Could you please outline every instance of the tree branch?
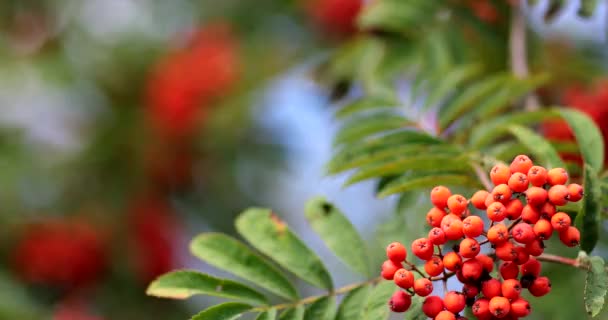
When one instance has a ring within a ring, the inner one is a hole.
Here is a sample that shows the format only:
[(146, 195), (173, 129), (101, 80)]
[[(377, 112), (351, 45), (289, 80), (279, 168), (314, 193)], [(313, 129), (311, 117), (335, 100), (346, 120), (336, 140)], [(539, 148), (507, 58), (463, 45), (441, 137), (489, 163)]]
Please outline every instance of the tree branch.
[[(512, 6), (511, 14), (510, 33), (509, 43), (510, 49), (510, 60), (511, 70), (516, 77), (523, 79), (527, 78), (529, 75), (529, 70), (527, 58), (526, 29), (526, 21), (519, 4), (517, 4)], [(534, 93), (530, 93), (525, 100), (525, 109), (531, 111), (539, 109), (540, 104), (538, 98)]]

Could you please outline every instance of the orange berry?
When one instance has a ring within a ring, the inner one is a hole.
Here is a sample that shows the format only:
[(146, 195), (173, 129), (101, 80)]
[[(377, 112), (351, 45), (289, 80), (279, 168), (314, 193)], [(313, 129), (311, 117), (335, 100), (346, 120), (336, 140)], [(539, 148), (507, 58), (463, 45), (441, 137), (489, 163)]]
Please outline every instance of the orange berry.
[(526, 262), (530, 259), (530, 255), (525, 248), (526, 247), (519, 246), (515, 246), (515, 250), (517, 254), (517, 257), (512, 261), (514, 262), (519, 265), (520, 265)]
[(523, 222), (533, 224), (537, 222), (540, 218), (540, 214), (539, 210), (532, 206), (528, 204), (522, 209), (522, 212), (521, 217)]
[(533, 241), (532, 242), (525, 245), (525, 249), (527, 253), (533, 256), (540, 256), (544, 251), (544, 245), (542, 241), (538, 239), (537, 239)]
[(440, 245), (445, 244), (447, 240), (444, 232), (441, 228), (435, 227), (429, 231), (428, 235), (428, 239), (435, 245)]
[(583, 198), (584, 192), (583, 188), (580, 184), (572, 183), (567, 186), (569, 193), (568, 201), (577, 202)]
[(523, 209), (523, 205), (521, 201), (518, 199), (511, 199), (505, 206), (506, 210), (507, 218), (511, 220), (515, 220), (519, 218)]
[(522, 287), (519, 281), (515, 279), (508, 279), (503, 282), (501, 287), (502, 291), (502, 296), (507, 298), (510, 299), (515, 299), (519, 298), (520, 295), (522, 290)]
[(510, 313), (514, 316), (520, 318), (521, 318), (525, 317), (529, 315), (531, 311), (531, 308), (529, 302), (522, 298), (517, 298), (519, 299), (514, 300), (511, 302)]
[(470, 201), (476, 209), (484, 210), (487, 208), (485, 204), (485, 201), (489, 194), (489, 192), (484, 190), (479, 190), (471, 197)]
[(441, 227), (445, 234), (447, 240), (455, 240), (459, 239), (463, 237), (463, 223), (461, 219), (453, 214), (450, 214), (442, 219)]
[(458, 313), (465, 309), (466, 303), (466, 299), (464, 295), (458, 292), (452, 291), (450, 291), (445, 295), (444, 300), (444, 305), (445, 309), (453, 313)]
[(510, 166), (510, 170), (512, 173), (516, 173), (516, 172), (520, 173), (527, 174), (530, 169), (533, 165), (532, 161), (528, 156), (524, 155), (519, 155), (515, 157)]
[(436, 207), (432, 207), (428, 212), (426, 216), (426, 220), (427, 224), (433, 227), (439, 227), (442, 220), (447, 214), (443, 209), (440, 209)]
[(567, 229), (571, 226), (571, 219), (568, 214), (567, 214), (563, 212), (559, 212), (557, 213), (551, 217), (551, 224), (554, 230), (558, 231), (559, 232), (563, 231)]
[(386, 260), (382, 265), (381, 270), (381, 276), (386, 280), (393, 280), (395, 274), (397, 270), (403, 268), (402, 264), (400, 263), (396, 263), (390, 260)]
[(512, 193), (511, 189), (510, 188), (507, 184), (502, 184), (495, 186), (493, 190), (492, 191), (492, 195), (495, 201), (506, 203), (511, 199)]
[(542, 187), (547, 181), (547, 171), (544, 167), (540, 166), (532, 166), (529, 170), (527, 174), (528, 181), (534, 186), (538, 187)]
[(406, 260), (407, 254), (406, 248), (401, 243), (397, 242), (390, 243), (387, 247), (386, 251), (388, 259), (393, 261), (396, 262), (401, 262), (405, 260)]
[(526, 194), (526, 198), (528, 205), (534, 206), (537, 207), (543, 205), (547, 199), (547, 192), (545, 189), (538, 187), (531, 187), (524, 193)]
[(454, 252), (451, 252), (444, 255), (443, 262), (444, 268), (450, 271), (456, 271), (460, 269), (462, 265), (462, 259), (460, 255)]
[(476, 258), (481, 264), (484, 270), (489, 273), (493, 271), (494, 265), (494, 260), (488, 256), (483, 254), (479, 254)]
[(504, 224), (496, 224), (489, 229), (487, 233), (487, 237), (489, 241), (493, 244), (498, 245), (508, 241), (509, 237), (509, 232), (507, 228)]
[(510, 168), (503, 164), (497, 164), (491, 169), (490, 174), (490, 178), (494, 185), (505, 184), (507, 183), (511, 175), (511, 173)]
[(535, 297), (539, 297), (543, 296), (547, 294), (551, 291), (551, 285), (550, 280), (546, 277), (537, 277), (528, 288), (529, 292)]
[(443, 310), (445, 311), (443, 311), (439, 312), (435, 317), (434, 320), (456, 320), (456, 317), (452, 312)]
[(580, 233), (578, 229), (575, 227), (571, 226), (565, 230), (561, 231), (559, 234), (560, 239), (562, 243), (569, 247), (574, 247), (580, 244)]
[(450, 211), (450, 213), (452, 213), (456, 215), (460, 215), (461, 214), (467, 209), (468, 201), (464, 196), (457, 194), (453, 194), (455, 195), (450, 196), (447, 201), (447, 205)]
[(462, 257), (467, 258), (473, 258), (480, 253), (480, 246), (479, 244), (475, 239), (471, 238), (465, 238), (460, 242), (459, 249), (459, 253)]
[(484, 204), (486, 208), (486, 210), (488, 206), (495, 202), (493, 197), (491, 193), (488, 193), (488, 194), (484, 203)]
[(504, 297), (503, 297), (498, 296), (491, 299), (489, 305), (490, 313), (495, 317), (500, 319), (505, 317), (509, 314), (510, 310), (510, 303), (508, 299)]
[(437, 276), (443, 273), (444, 269), (443, 262), (441, 258), (437, 256), (433, 256), (432, 258), (425, 263), (424, 268), (425, 272), (430, 276)]
[(563, 168), (555, 168), (550, 170), (549, 170), (547, 174), (547, 182), (551, 185), (561, 185), (565, 184), (568, 180), (568, 175), (567, 171)]
[(389, 301), (389, 303), (390, 309), (394, 312), (404, 312), (408, 310), (411, 305), (412, 299), (410, 295), (403, 291), (396, 291), (393, 295)]
[(529, 182), (526, 175), (527, 174), (522, 173), (516, 172), (509, 178), (508, 183), (509, 188), (514, 192), (524, 192), (527, 188), (528, 190)]
[(408, 270), (402, 268), (402, 269), (397, 270), (394, 275), (394, 281), (396, 285), (404, 289), (408, 289), (413, 287), (414, 283), (414, 276), (412, 272)]
[(548, 220), (542, 219), (540, 219), (534, 226), (533, 228), (534, 232), (539, 239), (542, 240), (546, 240), (550, 238), (552, 234), (553, 230), (553, 228), (551, 224)]
[(420, 278), (415, 280), (414, 285), (414, 293), (422, 297), (428, 296), (433, 290), (433, 285), (431, 281), (429, 279), (425, 278)]
[(501, 263), (499, 270), (501, 277), (505, 280), (511, 279), (515, 279), (518, 277), (519, 273), (519, 266), (515, 263), (511, 261), (506, 261)]
[(449, 197), (452, 195), (450, 190), (447, 187), (443, 186), (436, 186), (431, 190), (430, 197), (431, 201), (433, 205), (440, 209), (443, 209), (447, 207), (447, 202)]
[(521, 273), (523, 276), (527, 276), (538, 277), (541, 271), (542, 266), (540, 262), (534, 258), (530, 258), (528, 261), (521, 266)]
[(483, 232), (484, 227), (484, 223), (483, 221), (480, 217), (476, 216), (469, 216), (463, 220), (463, 225), (462, 229), (465, 236), (472, 238), (474, 238), (480, 236)]
[(495, 251), (497, 258), (498, 258), (504, 261), (513, 261), (517, 259), (518, 255), (518, 253), (514, 245), (510, 242), (506, 242), (502, 244), (497, 246), (495, 250)]
[(412, 251), (416, 256), (422, 260), (428, 260), (432, 257), (434, 250), (433, 243), (432, 245), (431, 241), (425, 238), (420, 238), (413, 241), (411, 247)]
[(549, 202), (545, 202), (539, 209), (538, 211), (540, 215), (540, 218), (548, 219), (549, 220), (556, 212), (556, 206)]
[(554, 185), (548, 190), (547, 194), (549, 201), (553, 204), (557, 206), (561, 206), (566, 204), (568, 203), (569, 193), (568, 187), (564, 185)]
[(503, 221), (506, 217), (507, 213), (506, 212), (506, 207), (500, 202), (495, 202), (488, 206), (488, 207), (486, 211), (489, 219), (492, 221), (497, 222)]
[(529, 243), (535, 240), (536, 238), (536, 234), (535, 234), (532, 226), (526, 223), (517, 223), (519, 224), (515, 225), (511, 231), (511, 235), (512, 235), (514, 240), (520, 243), (525, 244)]
[(427, 317), (434, 318), (441, 312), (444, 308), (443, 300), (440, 297), (436, 296), (428, 296), (424, 301), (422, 305), (422, 310), (423, 312)]
[(500, 296), (502, 292), (501, 286), (501, 282), (497, 279), (493, 278), (489, 280), (482, 283), (482, 293), (486, 298), (490, 299), (497, 296)]
[(462, 277), (468, 281), (471, 282), (477, 281), (481, 276), (483, 272), (483, 267), (481, 263), (476, 259), (469, 259), (463, 263), (461, 269)]
[(488, 319), (492, 316), (491, 315), (489, 308), (489, 300), (486, 298), (480, 298), (476, 300), (472, 307), (472, 311), (475, 316), (479, 319)]

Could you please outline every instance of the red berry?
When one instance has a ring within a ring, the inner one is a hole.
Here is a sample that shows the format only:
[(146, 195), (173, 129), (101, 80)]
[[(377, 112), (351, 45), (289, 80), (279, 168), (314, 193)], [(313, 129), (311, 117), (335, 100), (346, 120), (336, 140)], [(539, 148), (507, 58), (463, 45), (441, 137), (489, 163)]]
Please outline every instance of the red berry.
[(531, 187), (525, 192), (526, 196), (526, 199), (529, 205), (537, 207), (543, 205), (547, 199), (547, 192), (545, 189), (538, 187)]
[(468, 200), (464, 197), (462, 195), (456, 194), (451, 196), (450, 196), (447, 201), (447, 205), (451, 213), (458, 215), (462, 214), (466, 209), (468, 204)]
[(459, 253), (462, 257), (467, 258), (472, 258), (479, 254), (480, 250), (480, 246), (478, 242), (474, 239), (472, 238), (465, 238), (460, 242), (459, 249)]
[(402, 264), (400, 263), (396, 263), (390, 260), (386, 260), (382, 265), (381, 271), (381, 275), (384, 279), (389, 280), (393, 280), (395, 274), (397, 270), (403, 268)]
[(583, 188), (580, 184), (572, 183), (567, 186), (569, 194), (568, 199), (573, 202), (577, 202), (583, 198), (584, 193)]
[(438, 209), (437, 207), (432, 207), (429, 211), (426, 216), (426, 220), (428, 225), (434, 227), (439, 227), (443, 218), (448, 214), (442, 209)]
[(554, 185), (548, 190), (547, 194), (549, 201), (553, 204), (557, 206), (562, 206), (568, 203), (569, 193), (568, 187), (567, 187), (563, 185)]
[(479, 319), (486, 319), (491, 315), (489, 307), (489, 300), (486, 298), (480, 298), (473, 304), (472, 309), (473, 314)]
[(527, 276), (531, 276), (535, 277), (539, 276), (539, 275), (541, 271), (541, 263), (537, 260), (533, 258), (531, 258), (525, 263), (521, 266), (521, 271), (522, 275)]
[(405, 260), (406, 260), (407, 254), (406, 248), (400, 243), (398, 242), (394, 242), (390, 244), (387, 247), (386, 251), (388, 259), (393, 261), (396, 262), (401, 262)]
[(429, 231), (428, 238), (434, 245), (440, 245), (445, 244), (447, 240), (444, 232), (441, 228), (435, 227)]
[(510, 303), (508, 299), (504, 297), (496, 296), (491, 299), (489, 305), (489, 309), (491, 314), (500, 319), (500, 318), (504, 318), (509, 314), (510, 310)]
[(482, 293), (486, 298), (490, 299), (497, 296), (500, 296), (502, 292), (502, 289), (500, 281), (496, 279), (493, 278), (489, 280), (482, 283)]
[(477, 296), (478, 295), (480, 291), (477, 285), (476, 284), (466, 283), (463, 286), (462, 291), (466, 298), (473, 298)]
[(543, 296), (547, 294), (551, 291), (551, 285), (550, 280), (546, 277), (537, 277), (528, 288), (529, 292), (535, 297), (539, 297)]
[(491, 169), (490, 173), (490, 177), (494, 185), (505, 184), (507, 183), (511, 175), (511, 172), (509, 168), (503, 164), (497, 164)]
[(536, 223), (540, 218), (540, 213), (538, 209), (534, 207), (529, 204), (528, 204), (523, 208), (521, 216), (523, 222), (527, 223), (532, 224)]
[(527, 174), (530, 169), (533, 165), (532, 161), (528, 156), (524, 155), (519, 155), (515, 157), (510, 166), (510, 171), (513, 173), (519, 172), (520, 173)]
[(529, 243), (535, 240), (536, 239), (536, 235), (534, 232), (533, 227), (526, 223), (518, 223), (511, 231), (514, 240), (520, 243), (525, 244)]
[(519, 265), (520, 265), (528, 261), (530, 257), (530, 255), (527, 251), (525, 247), (517, 246), (515, 246), (515, 250), (517, 254), (516, 258), (512, 261), (514, 262)]
[(525, 248), (527, 252), (528, 253), (533, 256), (540, 256), (544, 251), (544, 245), (542, 241), (538, 239), (536, 239), (536, 240), (530, 243), (526, 244)]
[(492, 195), (495, 201), (506, 203), (511, 199), (512, 193), (511, 189), (510, 188), (507, 184), (502, 184), (495, 186), (493, 190), (492, 191)]
[(488, 256), (483, 254), (479, 254), (476, 258), (481, 264), (484, 270), (489, 273), (493, 271), (494, 265), (494, 260)]
[(476, 209), (485, 210), (486, 208), (485, 201), (489, 194), (487, 191), (483, 190), (479, 190), (471, 197), (470, 201)]
[(540, 215), (540, 217), (545, 219), (550, 220), (552, 217), (556, 212), (556, 206), (549, 202), (545, 202), (539, 209), (538, 211)]
[(445, 311), (445, 310), (438, 313), (434, 320), (456, 320), (456, 317), (451, 311)]
[(445, 296), (444, 299), (444, 303), (445, 309), (453, 313), (458, 313), (465, 309), (466, 303), (466, 299), (464, 295), (458, 292), (453, 291), (449, 291)]
[(415, 280), (414, 285), (414, 293), (422, 297), (428, 296), (433, 290), (433, 285), (431, 281), (429, 279), (425, 278), (420, 278)]
[(441, 258), (437, 256), (433, 256), (432, 258), (425, 263), (424, 268), (426, 273), (430, 276), (437, 276), (444, 272), (444, 268), (442, 258)]
[(483, 233), (484, 226), (484, 222), (483, 221), (480, 217), (476, 216), (469, 216), (463, 220), (463, 228), (462, 228), (464, 235), (471, 238), (475, 238), (479, 236)]
[(518, 298), (518, 299), (512, 301), (511, 304), (510, 311), (513, 316), (522, 318), (527, 316), (531, 313), (531, 308), (528, 301), (527, 301), (522, 298)]
[(478, 280), (481, 276), (483, 271), (483, 267), (479, 261), (475, 259), (469, 259), (463, 263), (461, 269), (463, 279), (464, 278), (469, 281), (474, 281)]
[(436, 317), (444, 308), (443, 300), (440, 297), (436, 296), (428, 296), (424, 301), (422, 305), (422, 310), (425, 315), (432, 318)]
[(550, 185), (554, 186), (555, 185), (561, 185), (565, 184), (568, 180), (568, 174), (566, 170), (562, 168), (555, 168), (550, 170), (549, 170), (547, 174), (547, 181)]
[(396, 285), (404, 289), (408, 289), (413, 287), (414, 283), (414, 276), (412, 272), (408, 270), (404, 269), (400, 269), (395, 272), (394, 277), (394, 281)]
[(518, 253), (514, 245), (510, 242), (506, 242), (496, 246), (496, 250), (495, 251), (497, 258), (498, 258), (504, 261), (513, 261), (517, 259), (518, 255)]
[(534, 225), (533, 229), (537, 237), (542, 240), (546, 240), (550, 238), (552, 234), (553, 230), (553, 228), (551, 224), (548, 220), (542, 219), (541, 219)]
[(433, 244), (428, 239), (424, 238), (420, 238), (413, 241), (411, 247), (412, 245), (412, 252), (419, 258), (423, 260), (427, 260), (430, 259), (433, 254), (434, 250)]
[(443, 260), (444, 268), (450, 271), (455, 271), (459, 269), (462, 265), (462, 258), (457, 253), (453, 252), (448, 252), (450, 253), (445, 254)]
[(500, 202), (495, 202), (488, 206), (488, 207), (486, 211), (489, 219), (495, 222), (499, 222), (503, 221), (506, 217), (507, 213), (506, 211), (506, 207)]
[(463, 223), (461, 219), (453, 214), (449, 214), (442, 220), (441, 227), (445, 234), (447, 240), (455, 240), (459, 239), (463, 237)]
[(395, 312), (404, 312), (408, 310), (411, 305), (412, 300), (410, 295), (403, 291), (396, 291), (393, 295), (389, 301), (389, 305), (392, 311)]
[(558, 231), (559, 232), (566, 230), (571, 226), (571, 219), (568, 214), (567, 214), (563, 212), (558, 212), (552, 217), (551, 218), (551, 224), (554, 230)]
[(506, 210), (507, 218), (511, 220), (515, 220), (519, 218), (521, 215), (524, 206), (523, 206), (522, 202), (518, 199), (511, 199), (505, 206)]
[(526, 174), (517, 172), (519, 173), (515, 173), (509, 178), (508, 183), (509, 188), (514, 192), (523, 192), (527, 190), (529, 185), (529, 182), (527, 177)]
[(501, 276), (504, 280), (512, 279), (516, 279), (518, 277), (519, 273), (519, 266), (514, 262), (510, 261), (506, 261), (501, 263), (499, 269)]
[(572, 247), (579, 245), (580, 241), (580, 233), (578, 229), (575, 227), (571, 226), (568, 228), (560, 232), (559, 235), (561, 242), (567, 246)]
[(452, 195), (450, 190), (446, 187), (444, 186), (435, 186), (437, 187), (433, 188), (430, 194), (430, 198), (433, 205), (439, 209), (443, 209), (447, 207), (447, 202), (449, 197)]
[(522, 289), (521, 285), (519, 281), (515, 279), (508, 279), (503, 282), (501, 287), (502, 291), (502, 296), (507, 298), (510, 299), (516, 299), (520, 296)]
[(547, 171), (544, 167), (538, 166), (534, 166), (532, 167), (531, 167), (527, 174), (528, 181), (534, 186), (538, 187), (542, 187), (547, 181)]
[(509, 232), (507, 228), (504, 224), (496, 224), (489, 229), (487, 233), (487, 237), (489, 241), (493, 244), (498, 245), (508, 241), (509, 237)]

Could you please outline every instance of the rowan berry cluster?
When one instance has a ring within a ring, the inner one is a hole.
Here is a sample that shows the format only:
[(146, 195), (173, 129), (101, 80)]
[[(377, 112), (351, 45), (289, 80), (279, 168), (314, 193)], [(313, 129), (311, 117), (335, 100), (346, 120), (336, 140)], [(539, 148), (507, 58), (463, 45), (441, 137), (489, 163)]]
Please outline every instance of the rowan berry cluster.
[[(495, 187), (490, 191), (478, 190), (470, 199), (458, 194), (452, 194), (448, 188), (439, 185), (431, 190), (430, 197), (434, 206), (427, 214), (426, 221), (431, 228), (427, 237), (414, 240), (411, 245), (411, 253), (425, 262), (423, 270), (408, 260), (406, 247), (396, 241), (387, 247), (387, 260), (383, 263), (381, 275), (385, 279), (394, 281), (402, 290), (396, 291), (388, 303), (394, 312), (406, 312), (409, 308), (414, 294), (425, 298), (422, 309), (425, 315), (436, 320), (466, 319), (459, 314), (469, 305), (477, 319), (517, 319), (527, 316), (531, 311), (529, 303), (519, 295), (526, 288), (532, 296), (539, 297), (551, 292), (550, 279), (541, 275), (541, 263), (535, 258), (541, 255), (545, 248), (544, 242), (556, 232), (562, 243), (570, 247), (578, 245), (580, 238), (580, 232), (571, 225), (571, 216), (557, 209), (570, 201), (575, 202), (583, 197), (583, 187), (574, 183), (566, 185), (569, 174), (562, 168), (547, 169), (536, 165), (525, 155), (518, 155), (510, 165), (499, 164), (491, 169), (490, 177)], [(463, 285), (461, 290), (447, 292), (443, 298), (431, 296), (434, 281), (444, 281), (454, 275)], [(473, 208), (485, 210), (487, 219), (471, 214)], [(451, 251), (445, 250), (450, 240), (454, 243)], [(486, 252), (481, 247), (486, 244), (490, 245)], [(417, 280), (413, 273), (421, 275)], [(496, 263), (497, 272), (493, 272)]]

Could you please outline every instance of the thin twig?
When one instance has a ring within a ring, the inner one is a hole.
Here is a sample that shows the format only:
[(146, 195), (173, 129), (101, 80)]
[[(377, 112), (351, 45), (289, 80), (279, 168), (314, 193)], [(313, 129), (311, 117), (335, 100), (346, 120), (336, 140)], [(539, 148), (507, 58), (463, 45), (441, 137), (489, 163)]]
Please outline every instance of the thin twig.
[(536, 258), (537, 260), (542, 261), (557, 263), (567, 265), (569, 265), (573, 267), (587, 270), (587, 266), (581, 264), (579, 260), (550, 254), (549, 254), (544, 253), (537, 257)]
[(480, 181), (489, 193), (492, 189), (492, 184), (479, 163), (473, 162), (472, 165), (473, 168)]
[(407, 261), (405, 261), (405, 264), (409, 266), (412, 271), (417, 272), (420, 276), (425, 277), (427, 277), (427, 275), (426, 275), (420, 271), (421, 270), (417, 268), (416, 265), (413, 264)]
[[(519, 5), (514, 5), (512, 11), (511, 17), (509, 47), (510, 45), (510, 62), (512, 71), (515, 76), (519, 78), (524, 79), (529, 76), (529, 70), (527, 58), (526, 29), (526, 23), (525, 18)], [(540, 105), (538, 97), (534, 93), (530, 93), (525, 100), (525, 110), (531, 111), (538, 110)]]

